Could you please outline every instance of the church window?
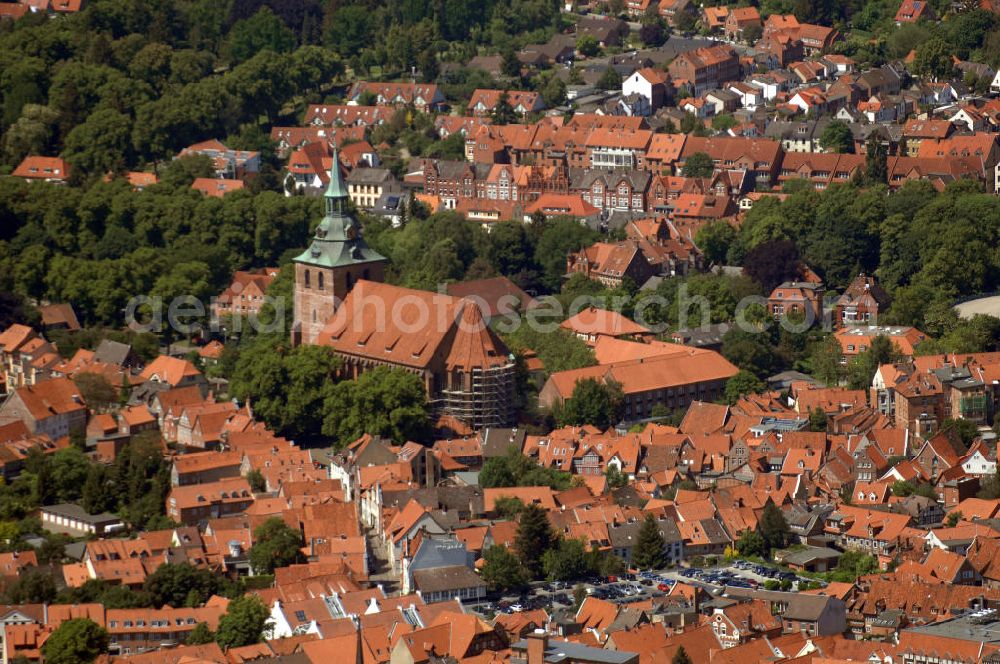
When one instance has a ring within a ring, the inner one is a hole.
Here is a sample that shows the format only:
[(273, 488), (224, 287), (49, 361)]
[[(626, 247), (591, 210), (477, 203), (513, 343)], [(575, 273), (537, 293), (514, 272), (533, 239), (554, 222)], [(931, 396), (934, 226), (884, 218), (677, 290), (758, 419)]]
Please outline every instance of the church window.
[(307, 268), (304, 273), (304, 284), (306, 288), (310, 288), (310, 272)]
[(324, 287), (324, 275), (321, 271), (318, 274), (318, 289), (323, 291)]

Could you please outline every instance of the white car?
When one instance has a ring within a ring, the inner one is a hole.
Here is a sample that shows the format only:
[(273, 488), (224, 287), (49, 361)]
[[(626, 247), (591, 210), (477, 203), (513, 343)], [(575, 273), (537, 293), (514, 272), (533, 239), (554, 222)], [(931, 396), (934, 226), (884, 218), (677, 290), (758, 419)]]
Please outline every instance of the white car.
[(524, 609), (523, 605), (518, 604), (514, 604), (509, 607), (511, 611), (518, 613), (523, 611)]

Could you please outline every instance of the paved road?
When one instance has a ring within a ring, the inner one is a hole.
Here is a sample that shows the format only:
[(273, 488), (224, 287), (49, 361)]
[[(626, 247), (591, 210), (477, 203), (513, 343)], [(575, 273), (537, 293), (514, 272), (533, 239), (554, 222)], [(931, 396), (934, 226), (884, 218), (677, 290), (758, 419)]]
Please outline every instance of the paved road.
[(984, 314), (1000, 318), (1000, 296), (992, 296), (969, 301), (955, 306), (955, 310), (961, 318), (971, 318), (977, 314)]

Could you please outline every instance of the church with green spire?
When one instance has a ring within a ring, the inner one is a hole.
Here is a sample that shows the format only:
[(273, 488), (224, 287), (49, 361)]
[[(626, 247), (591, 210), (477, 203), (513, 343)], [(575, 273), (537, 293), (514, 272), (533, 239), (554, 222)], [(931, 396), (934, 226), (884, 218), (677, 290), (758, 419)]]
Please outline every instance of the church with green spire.
[(362, 238), (360, 226), (349, 210), (348, 190), (340, 171), (338, 150), (334, 147), (328, 185), (324, 195), (324, 216), (317, 226), (311, 243), (307, 250), (294, 259), (295, 275), (292, 343), (314, 343), (324, 325), (358, 280), (383, 281), (387, 259), (368, 246)]

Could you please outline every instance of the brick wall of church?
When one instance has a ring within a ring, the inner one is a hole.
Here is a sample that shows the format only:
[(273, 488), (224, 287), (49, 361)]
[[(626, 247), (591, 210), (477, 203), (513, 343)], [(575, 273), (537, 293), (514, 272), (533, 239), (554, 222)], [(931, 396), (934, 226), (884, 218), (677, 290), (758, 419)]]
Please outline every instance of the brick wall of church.
[(315, 343), (320, 331), (359, 278), (379, 282), (384, 281), (384, 264), (379, 262), (338, 268), (321, 268), (300, 263), (295, 264), (295, 285), (293, 293), (294, 307), (293, 321), (295, 326), (301, 333), (301, 343), (310, 344)]

